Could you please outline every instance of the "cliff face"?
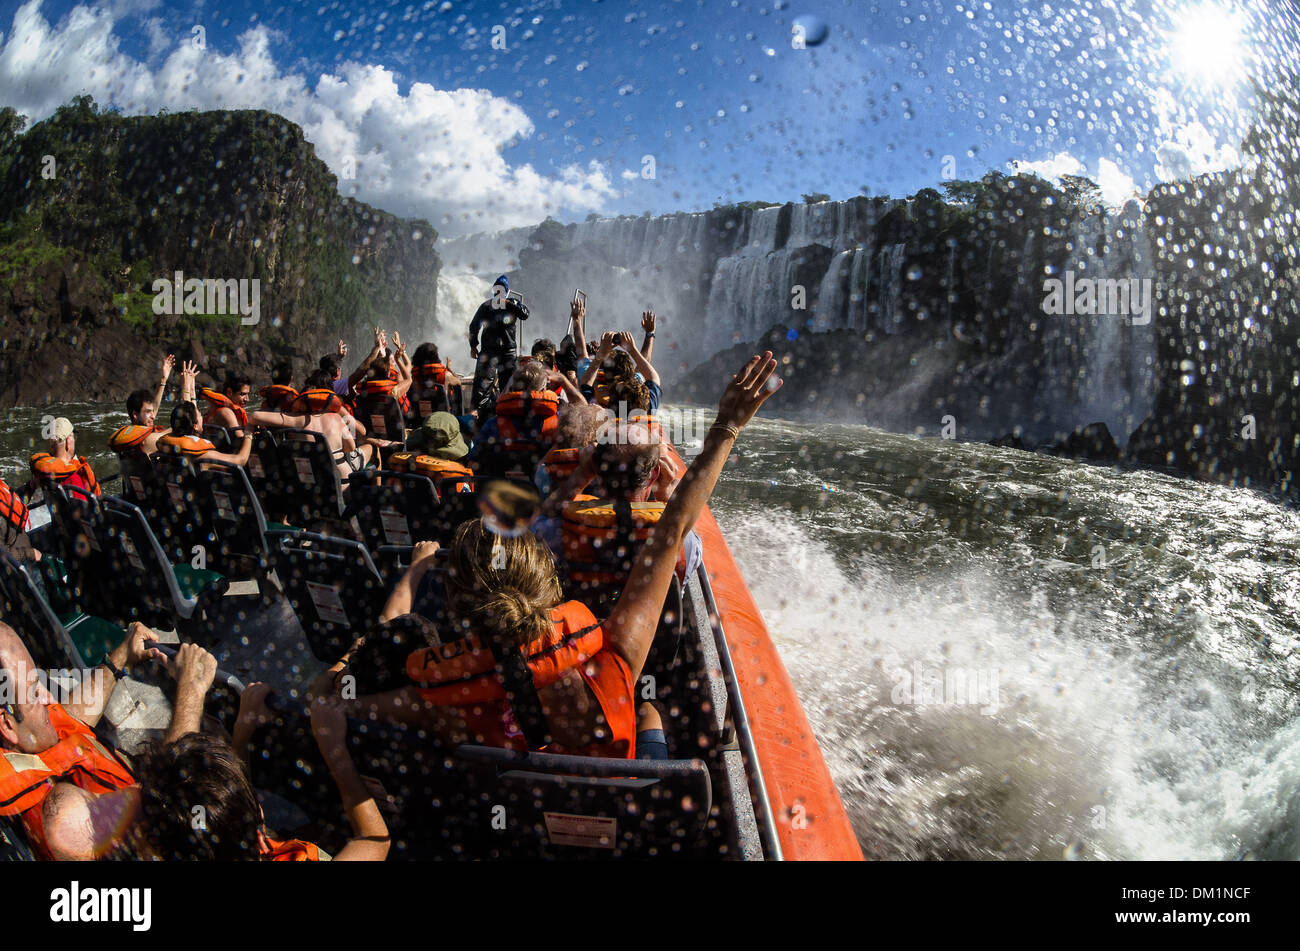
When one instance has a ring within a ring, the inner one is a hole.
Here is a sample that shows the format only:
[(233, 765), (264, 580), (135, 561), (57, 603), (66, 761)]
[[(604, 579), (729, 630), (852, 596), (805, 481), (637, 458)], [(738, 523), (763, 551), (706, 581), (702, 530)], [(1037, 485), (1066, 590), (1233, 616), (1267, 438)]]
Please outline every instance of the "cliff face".
[[(369, 325), (400, 330), (414, 340), (433, 318), (439, 262), (433, 247), (437, 235), (427, 222), (403, 220), (338, 195), (336, 179), (318, 159), (298, 126), (270, 113), (250, 111), (127, 117), (97, 112), (90, 101), (81, 99), (20, 135), (0, 142), (0, 406), (72, 399), (115, 399), (152, 378), (161, 352), (196, 358), (212, 376), (226, 369), (244, 369), (263, 382), (275, 359), (293, 359), (298, 380), (342, 336), (360, 346)], [(178, 270), (187, 280), (244, 282), (244, 305), (252, 305), (252, 281), (257, 281), (257, 314), (231, 314), (219, 295), (173, 313), (155, 314), (156, 280), (173, 281)]]

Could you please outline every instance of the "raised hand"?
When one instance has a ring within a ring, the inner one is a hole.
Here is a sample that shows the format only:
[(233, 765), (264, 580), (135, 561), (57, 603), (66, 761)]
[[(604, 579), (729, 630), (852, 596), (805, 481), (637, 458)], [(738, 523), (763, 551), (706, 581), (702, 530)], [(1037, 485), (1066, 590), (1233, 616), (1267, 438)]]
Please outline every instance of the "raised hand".
[(175, 367), (176, 361), (174, 354), (169, 354), (164, 357), (161, 365), (162, 381), (165, 384)]
[(394, 345), (398, 354), (405, 354), (406, 348), (405, 344), (400, 340), (400, 334), (396, 331), (393, 332), (393, 339)]
[(622, 331), (617, 333), (615, 337), (616, 344), (630, 353), (635, 349), (635, 343), (631, 332)]
[(641, 322), (641, 327), (647, 333), (651, 333), (655, 332), (657, 318), (653, 311), (646, 311), (642, 313)]
[(600, 352), (607, 356), (617, 345), (617, 335), (611, 331), (607, 331), (602, 334), (600, 342)]
[(779, 377), (771, 382), (777, 364), (769, 350), (761, 357), (754, 355), (727, 386), (720, 400), (718, 414), (714, 424), (741, 429), (750, 421), (768, 397), (782, 386), (783, 381)]
[(185, 361), (182, 365), (181, 374), (182, 378), (191, 382), (198, 374), (198, 365), (191, 361)]
[(577, 322), (581, 322), (585, 316), (586, 307), (584, 302), (580, 300), (575, 300), (571, 302), (571, 318)]
[(346, 357), (348, 353), (348, 348), (344, 341), (341, 338), (338, 342), (337, 351), (339, 358), (342, 359)]

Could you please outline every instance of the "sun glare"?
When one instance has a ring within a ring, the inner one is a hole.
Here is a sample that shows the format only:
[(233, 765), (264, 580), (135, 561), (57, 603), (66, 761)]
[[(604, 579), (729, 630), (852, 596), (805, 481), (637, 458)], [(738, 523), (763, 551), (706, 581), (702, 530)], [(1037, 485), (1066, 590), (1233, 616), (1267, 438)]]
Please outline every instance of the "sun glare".
[(1217, 86), (1231, 85), (1244, 72), (1243, 23), (1239, 13), (1212, 3), (1188, 6), (1179, 14), (1169, 35), (1171, 62), (1174, 69), (1185, 77), (1199, 84)]

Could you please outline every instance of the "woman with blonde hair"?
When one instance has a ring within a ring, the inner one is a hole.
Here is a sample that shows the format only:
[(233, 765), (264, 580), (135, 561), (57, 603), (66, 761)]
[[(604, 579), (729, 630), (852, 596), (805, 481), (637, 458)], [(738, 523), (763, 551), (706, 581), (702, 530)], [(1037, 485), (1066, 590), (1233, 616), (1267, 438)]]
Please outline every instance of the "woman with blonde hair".
[[(657, 713), (646, 703), (638, 711), (635, 688), (648, 656), (683, 539), (709, 498), (737, 435), (781, 382), (768, 386), (776, 364), (769, 353), (753, 357), (732, 380), (720, 400), (718, 414), (693, 465), (687, 470), (652, 535), (647, 540), (609, 617), (600, 623), (581, 602), (564, 602), (549, 549), (529, 532), (511, 537), (491, 531), (480, 519), (460, 526), (446, 562), (446, 624), (425, 630), (432, 645), (412, 652), (405, 662), (412, 685), (350, 702), (352, 715), (385, 719), (427, 729), (448, 745), (469, 742), (520, 749), (630, 758), (637, 756), (638, 740), (665, 749)], [(423, 575), (433, 566), (438, 545), (424, 542), (416, 550), (412, 566), (397, 585), (380, 619), (386, 622), (408, 613)]]

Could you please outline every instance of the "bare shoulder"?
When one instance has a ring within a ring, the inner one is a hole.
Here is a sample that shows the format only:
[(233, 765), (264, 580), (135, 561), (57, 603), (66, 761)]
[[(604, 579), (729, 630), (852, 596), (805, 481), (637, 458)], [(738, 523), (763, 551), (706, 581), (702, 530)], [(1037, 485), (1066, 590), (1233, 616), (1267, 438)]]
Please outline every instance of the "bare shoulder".
[(95, 839), (91, 808), (92, 795), (70, 783), (60, 782), (55, 785), (43, 804), (45, 836), (54, 858), (58, 860), (93, 860), (95, 856)]

